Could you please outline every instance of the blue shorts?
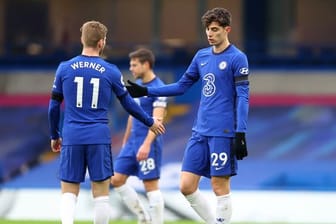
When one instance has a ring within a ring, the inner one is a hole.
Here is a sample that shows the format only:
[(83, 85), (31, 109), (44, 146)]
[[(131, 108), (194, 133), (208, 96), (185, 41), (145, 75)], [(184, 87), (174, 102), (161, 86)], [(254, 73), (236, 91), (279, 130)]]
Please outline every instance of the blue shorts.
[(234, 156), (232, 147), (233, 143), (233, 138), (224, 137), (208, 136), (203, 136), (195, 132), (193, 132), (191, 137), (188, 142), (185, 151), (182, 164), (182, 171), (190, 172), (200, 176), (204, 176), (209, 178), (213, 176), (232, 176), (237, 174), (237, 161), (235, 156)]
[(160, 177), (161, 164), (162, 154), (162, 142), (157, 139), (151, 144), (151, 149), (149, 154), (147, 160), (139, 161), (136, 160), (136, 155), (140, 146), (143, 142), (143, 138), (139, 139), (133, 139), (127, 142), (118, 155), (114, 162), (114, 168), (115, 172), (123, 174), (129, 176), (137, 176), (141, 180), (146, 180), (159, 179)]
[(103, 181), (109, 178), (113, 175), (113, 164), (111, 148), (111, 144), (99, 144), (95, 145), (70, 145), (62, 146), (60, 157), (60, 162), (59, 177), (62, 181), (76, 183), (84, 182), (85, 178), (86, 171), (88, 170), (89, 175), (91, 181)]

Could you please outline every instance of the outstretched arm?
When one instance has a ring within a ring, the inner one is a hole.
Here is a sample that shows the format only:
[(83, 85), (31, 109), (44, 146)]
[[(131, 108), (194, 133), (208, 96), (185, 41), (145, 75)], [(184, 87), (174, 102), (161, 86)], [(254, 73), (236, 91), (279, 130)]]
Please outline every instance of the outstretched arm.
[(199, 77), (198, 76), (196, 77), (191, 75), (187, 73), (185, 73), (180, 79), (180, 80), (174, 83), (158, 87), (147, 87), (139, 85), (129, 80), (127, 81), (129, 85), (127, 86), (126, 87), (132, 97), (139, 97), (148, 95), (149, 96), (175, 96), (184, 94), (194, 83), (198, 81)]

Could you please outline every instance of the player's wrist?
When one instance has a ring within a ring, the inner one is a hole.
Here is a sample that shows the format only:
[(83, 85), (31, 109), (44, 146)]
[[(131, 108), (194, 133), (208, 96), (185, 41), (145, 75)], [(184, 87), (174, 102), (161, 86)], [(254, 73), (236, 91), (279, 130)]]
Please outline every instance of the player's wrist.
[(152, 127), (154, 125), (155, 121), (153, 117), (148, 117), (146, 120), (146, 124), (148, 127)]
[(59, 135), (52, 135), (51, 137), (50, 135), (50, 140), (55, 140), (59, 139)]
[(245, 138), (245, 132), (237, 132), (236, 131), (235, 136), (241, 138)]

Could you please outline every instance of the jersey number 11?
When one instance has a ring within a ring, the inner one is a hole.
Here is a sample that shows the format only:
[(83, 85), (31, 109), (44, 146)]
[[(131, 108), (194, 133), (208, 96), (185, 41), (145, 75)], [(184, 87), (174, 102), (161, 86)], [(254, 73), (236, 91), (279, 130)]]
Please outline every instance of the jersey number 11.
[[(76, 107), (81, 108), (82, 108), (83, 102), (83, 84), (84, 78), (82, 77), (77, 77), (79, 76), (75, 77), (74, 82), (77, 83), (77, 88), (76, 103)], [(99, 86), (99, 78), (91, 78), (90, 83), (91, 84), (93, 85), (92, 94), (91, 108), (92, 108), (96, 109), (97, 107), (98, 102)]]

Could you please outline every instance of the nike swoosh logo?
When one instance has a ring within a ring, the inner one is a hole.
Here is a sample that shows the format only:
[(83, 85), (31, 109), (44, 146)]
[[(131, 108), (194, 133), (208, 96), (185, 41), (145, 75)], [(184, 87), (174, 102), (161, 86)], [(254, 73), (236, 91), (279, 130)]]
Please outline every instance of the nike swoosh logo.
[(204, 62), (199, 64), (202, 66), (203, 66), (207, 64), (207, 62)]
[(215, 170), (220, 170), (224, 168), (225, 167), (215, 167)]

